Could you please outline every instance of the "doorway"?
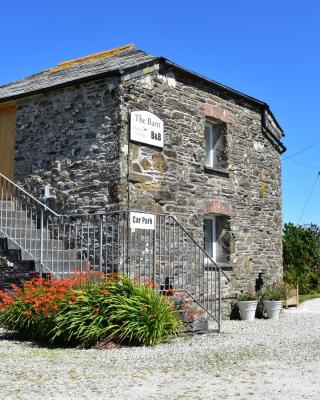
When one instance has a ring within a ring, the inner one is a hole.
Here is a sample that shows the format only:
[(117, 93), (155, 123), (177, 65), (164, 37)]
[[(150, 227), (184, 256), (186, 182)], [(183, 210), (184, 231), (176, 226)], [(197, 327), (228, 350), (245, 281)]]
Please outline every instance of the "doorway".
[[(0, 173), (1, 173), (11, 180), (13, 180), (14, 176), (15, 143), (16, 135), (16, 108), (15, 104), (7, 104), (5, 105), (0, 105)], [(0, 179), (0, 197), (2, 197), (1, 195), (4, 183), (2, 179)]]

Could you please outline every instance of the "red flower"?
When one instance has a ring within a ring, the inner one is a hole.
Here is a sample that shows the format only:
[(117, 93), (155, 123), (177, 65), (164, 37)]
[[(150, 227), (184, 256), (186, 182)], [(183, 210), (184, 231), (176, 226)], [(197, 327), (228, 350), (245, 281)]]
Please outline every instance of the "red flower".
[(23, 312), (24, 317), (25, 316), (28, 317), (32, 316), (31, 315), (30, 311), (26, 310)]

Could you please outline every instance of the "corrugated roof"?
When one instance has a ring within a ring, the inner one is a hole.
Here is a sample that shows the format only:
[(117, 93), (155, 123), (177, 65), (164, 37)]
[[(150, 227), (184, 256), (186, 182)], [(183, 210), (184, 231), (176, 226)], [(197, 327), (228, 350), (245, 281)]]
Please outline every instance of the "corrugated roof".
[(33, 92), (37, 92), (48, 88), (66, 84), (69, 82), (75, 81), (114, 71), (120, 69), (125, 69), (137, 66), (157, 59), (159, 59), (140, 50), (136, 49), (134, 45), (128, 45), (114, 49), (61, 63), (54, 67), (36, 74), (0, 87), (0, 101), (11, 98), (23, 96)]

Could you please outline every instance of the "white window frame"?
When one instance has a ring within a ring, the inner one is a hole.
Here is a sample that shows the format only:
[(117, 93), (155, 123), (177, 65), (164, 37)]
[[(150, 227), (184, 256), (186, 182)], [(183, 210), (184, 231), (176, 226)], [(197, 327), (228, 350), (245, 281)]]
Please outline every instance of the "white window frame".
[[(213, 159), (213, 123), (209, 123), (208, 120), (205, 124), (205, 129), (208, 128), (209, 128), (210, 133), (209, 136), (209, 146), (208, 145), (206, 136), (205, 139), (205, 161), (205, 166), (208, 167), (212, 168), (214, 160)], [(209, 149), (209, 153), (207, 153), (207, 148), (208, 146), (210, 150)], [(208, 158), (209, 160), (210, 161), (206, 161)]]
[[(205, 139), (205, 159), (204, 163), (205, 167), (219, 170), (219, 162), (217, 158), (217, 144), (221, 139), (221, 135), (223, 135), (223, 128), (222, 124), (213, 121), (207, 120), (205, 122), (205, 131), (208, 127), (209, 131), (209, 141), (208, 143), (206, 135), (204, 131)], [(214, 144), (214, 138), (215, 134), (218, 138)], [(207, 147), (209, 147), (209, 152), (207, 152)]]
[(216, 226), (216, 216), (214, 215), (205, 215), (204, 218), (206, 220), (210, 220), (211, 222), (211, 239), (212, 237), (211, 246), (212, 255), (211, 257), (214, 262), (217, 262), (217, 245)]

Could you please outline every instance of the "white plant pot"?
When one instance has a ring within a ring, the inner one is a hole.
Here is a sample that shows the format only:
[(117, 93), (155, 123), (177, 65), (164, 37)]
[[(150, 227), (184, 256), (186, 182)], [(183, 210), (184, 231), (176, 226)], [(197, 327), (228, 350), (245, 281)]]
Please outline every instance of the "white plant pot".
[(258, 302), (259, 301), (238, 301), (238, 305), (240, 313), (240, 315), (242, 320), (253, 320), (255, 319), (255, 315)]
[(274, 301), (266, 300), (264, 301), (264, 305), (267, 315), (268, 319), (278, 319), (279, 317), (279, 315), (283, 307), (283, 301)]

